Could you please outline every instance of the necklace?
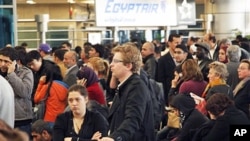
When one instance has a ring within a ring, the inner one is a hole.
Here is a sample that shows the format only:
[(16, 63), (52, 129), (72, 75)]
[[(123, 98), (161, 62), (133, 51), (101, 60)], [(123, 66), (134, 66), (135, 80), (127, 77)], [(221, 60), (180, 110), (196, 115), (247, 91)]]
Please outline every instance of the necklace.
[(83, 123), (84, 119), (79, 119), (73, 118), (74, 129), (77, 134), (78, 134), (80, 130)]

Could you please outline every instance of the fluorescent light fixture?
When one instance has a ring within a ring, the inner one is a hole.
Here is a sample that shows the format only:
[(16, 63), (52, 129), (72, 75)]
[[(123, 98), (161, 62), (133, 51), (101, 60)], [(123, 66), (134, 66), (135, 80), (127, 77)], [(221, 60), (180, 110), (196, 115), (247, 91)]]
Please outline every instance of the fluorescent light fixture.
[(75, 0), (67, 0), (68, 3), (75, 3)]
[(32, 0), (26, 0), (26, 3), (29, 4), (35, 4), (37, 3)]
[(94, 4), (96, 2), (93, 0), (81, 0), (80, 3), (90, 4)]

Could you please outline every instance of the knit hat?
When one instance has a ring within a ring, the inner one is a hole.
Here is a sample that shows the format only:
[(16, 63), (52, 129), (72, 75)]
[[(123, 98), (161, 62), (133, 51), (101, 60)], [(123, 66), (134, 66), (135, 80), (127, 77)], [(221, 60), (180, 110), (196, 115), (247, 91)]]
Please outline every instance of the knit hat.
[(44, 51), (46, 53), (50, 53), (52, 49), (51, 48), (49, 44), (40, 44), (39, 49), (39, 51)]

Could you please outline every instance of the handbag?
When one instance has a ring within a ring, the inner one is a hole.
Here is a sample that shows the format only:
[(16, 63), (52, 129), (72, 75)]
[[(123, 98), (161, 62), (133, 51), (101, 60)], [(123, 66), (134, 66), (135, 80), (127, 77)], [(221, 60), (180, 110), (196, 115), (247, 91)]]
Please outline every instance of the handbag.
[(38, 104), (35, 105), (34, 110), (34, 119), (36, 120), (40, 119), (44, 119), (45, 114), (46, 110), (46, 102), (49, 96), (49, 87), (46, 93), (45, 98), (41, 100)]
[(206, 101), (204, 100), (202, 101), (198, 104), (197, 104), (195, 108), (203, 114), (206, 115), (208, 114), (206, 108), (205, 109), (206, 105)]
[(35, 115), (35, 119), (38, 120), (39, 119), (43, 119), (45, 114), (46, 108), (46, 100), (43, 100), (39, 102), (35, 107), (34, 111)]

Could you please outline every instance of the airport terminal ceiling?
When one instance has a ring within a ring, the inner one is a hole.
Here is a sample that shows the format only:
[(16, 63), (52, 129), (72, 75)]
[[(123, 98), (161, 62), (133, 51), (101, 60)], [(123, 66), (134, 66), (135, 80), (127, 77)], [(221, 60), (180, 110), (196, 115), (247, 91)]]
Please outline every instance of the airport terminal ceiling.
[[(35, 4), (61, 4), (68, 3), (70, 1), (74, 1), (76, 5), (77, 4), (88, 4), (86, 3), (90, 4), (94, 4), (94, 1), (96, 0), (34, 0), (33, 1), (37, 3)], [(17, 4), (26, 4), (26, 1), (28, 0), (16, 0), (17, 2)], [(195, 0), (196, 4), (204, 4), (204, 0)]]

